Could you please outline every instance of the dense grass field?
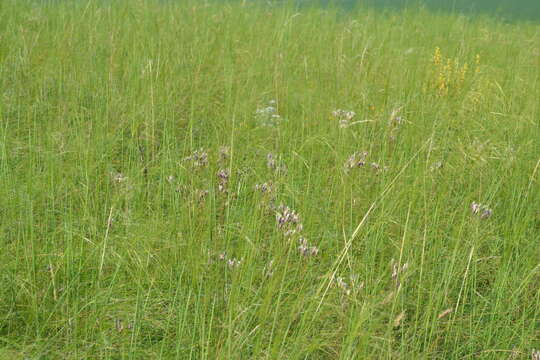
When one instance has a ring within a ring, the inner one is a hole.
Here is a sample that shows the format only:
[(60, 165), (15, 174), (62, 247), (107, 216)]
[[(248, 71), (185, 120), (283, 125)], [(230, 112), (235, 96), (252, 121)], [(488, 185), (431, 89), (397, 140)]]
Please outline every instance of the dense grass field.
[(540, 338), (540, 25), (431, 13), (421, 9), (390, 12), (273, 6), (267, 4), (145, 1), (115, 2), (37, 2), (0, 0), (0, 237), (0, 359), (539, 359)]

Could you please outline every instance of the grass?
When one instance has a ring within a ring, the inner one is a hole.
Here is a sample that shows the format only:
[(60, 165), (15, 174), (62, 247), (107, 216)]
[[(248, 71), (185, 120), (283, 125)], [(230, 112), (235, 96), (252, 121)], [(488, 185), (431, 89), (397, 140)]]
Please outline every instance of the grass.
[[(540, 26), (526, 23), (504, 24), (494, 19), (435, 14), (419, 9), (385, 13), (364, 9), (346, 13), (331, 9), (229, 3), (133, 1), (129, 2), (42, 2), (6, 0), (0, 2), (0, 181), (1, 215), (0, 358), (48, 359), (528, 359), (540, 345), (540, 169)], [(490, 207), (483, 217), (470, 211), (473, 201)], [(350, 120), (331, 113), (339, 108), (356, 112)]]

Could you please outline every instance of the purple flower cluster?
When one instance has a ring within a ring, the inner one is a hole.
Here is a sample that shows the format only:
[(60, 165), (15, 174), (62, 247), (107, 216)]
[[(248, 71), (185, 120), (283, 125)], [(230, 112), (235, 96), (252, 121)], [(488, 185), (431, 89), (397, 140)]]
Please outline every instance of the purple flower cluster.
[(487, 206), (479, 203), (473, 202), (471, 205), (471, 210), (473, 215), (479, 215), (481, 219), (486, 219), (492, 216), (493, 211)]
[(229, 171), (225, 169), (220, 169), (217, 174), (218, 180), (218, 190), (223, 193), (227, 193), (227, 186), (229, 181), (230, 173)]
[(204, 167), (208, 165), (208, 153), (202, 149), (201, 149), (194, 151), (193, 154), (183, 159), (185, 161), (190, 161), (195, 168), (199, 168)]

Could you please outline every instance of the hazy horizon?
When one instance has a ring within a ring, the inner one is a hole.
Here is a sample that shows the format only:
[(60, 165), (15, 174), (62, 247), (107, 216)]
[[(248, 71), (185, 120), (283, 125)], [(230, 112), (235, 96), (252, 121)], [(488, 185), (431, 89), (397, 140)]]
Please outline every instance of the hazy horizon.
[(540, 1), (534, 0), (523, 0), (519, 1), (507, 0), (296, 0), (303, 5), (309, 5), (318, 4), (323, 5), (332, 4), (349, 9), (359, 5), (366, 5), (371, 7), (384, 8), (403, 8), (409, 6), (422, 5), (431, 10), (448, 12), (453, 13), (461, 13), (469, 15), (493, 15), (499, 18), (510, 21), (515, 20), (540, 21)]

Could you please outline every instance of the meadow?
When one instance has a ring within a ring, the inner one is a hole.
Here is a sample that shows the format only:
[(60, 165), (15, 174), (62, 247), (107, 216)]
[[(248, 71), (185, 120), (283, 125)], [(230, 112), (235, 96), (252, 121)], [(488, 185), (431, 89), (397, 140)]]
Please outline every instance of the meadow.
[(436, 13), (420, 8), (385, 11), (276, 5), (272, 3), (138, 0), (128, 1), (0, 1), (0, 278), (0, 359), (540, 359), (540, 23), (505, 23), (493, 18)]

